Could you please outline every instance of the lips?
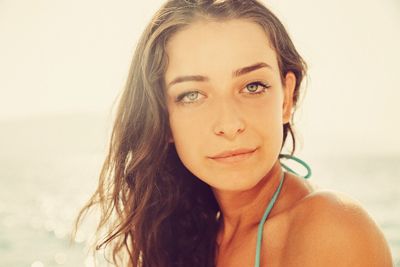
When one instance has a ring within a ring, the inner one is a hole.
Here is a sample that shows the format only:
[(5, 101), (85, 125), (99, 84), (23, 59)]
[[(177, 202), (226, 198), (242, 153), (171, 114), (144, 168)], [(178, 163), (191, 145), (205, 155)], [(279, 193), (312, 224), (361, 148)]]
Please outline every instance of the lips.
[(240, 149), (224, 151), (225, 152), (220, 153), (210, 157), (210, 158), (215, 159), (226, 158), (239, 155), (244, 154), (250, 153), (255, 151), (257, 149), (244, 148), (240, 148)]

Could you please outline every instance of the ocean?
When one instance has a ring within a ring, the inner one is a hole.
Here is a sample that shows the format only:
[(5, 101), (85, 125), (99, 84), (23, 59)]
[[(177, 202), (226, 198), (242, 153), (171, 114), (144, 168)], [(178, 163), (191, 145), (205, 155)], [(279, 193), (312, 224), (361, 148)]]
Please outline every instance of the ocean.
[[(51, 267), (62, 266), (69, 267), (94, 267), (94, 260), (87, 252), (87, 242), (94, 229), (94, 221), (85, 224), (72, 246), (68, 239), (74, 217), (96, 187), (98, 174), (105, 154), (107, 139), (110, 129), (109, 121), (95, 114), (72, 114), (67, 116), (59, 116), (0, 122), (0, 266), (15, 267)], [(365, 209), (377, 223), (382, 230), (390, 246), (395, 264), (400, 267), (400, 155), (355, 155), (341, 157), (325, 155), (303, 158), (311, 167), (313, 171), (312, 181), (321, 188), (342, 192), (359, 201)], [(100, 266), (106, 266), (105, 261), (98, 258)]]

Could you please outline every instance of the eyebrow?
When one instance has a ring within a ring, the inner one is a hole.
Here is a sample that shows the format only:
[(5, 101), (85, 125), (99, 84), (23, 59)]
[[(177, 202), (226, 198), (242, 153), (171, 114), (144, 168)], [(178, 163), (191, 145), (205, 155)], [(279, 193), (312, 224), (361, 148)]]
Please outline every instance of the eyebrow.
[[(232, 77), (237, 77), (243, 75), (261, 68), (267, 68), (272, 69), (272, 67), (266, 63), (264, 62), (260, 62), (236, 70), (232, 72)], [(179, 76), (172, 80), (167, 86), (167, 88), (168, 88), (173, 85), (178, 83), (190, 81), (195, 81), (199, 82), (209, 81), (209, 78), (205, 76), (199, 75), (188, 75), (186, 76)]]

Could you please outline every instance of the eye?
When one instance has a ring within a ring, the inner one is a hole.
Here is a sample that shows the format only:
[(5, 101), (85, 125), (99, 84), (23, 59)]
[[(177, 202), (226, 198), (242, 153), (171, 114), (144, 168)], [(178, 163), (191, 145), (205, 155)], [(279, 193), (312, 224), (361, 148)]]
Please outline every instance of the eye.
[(248, 90), (251, 93), (247, 93), (251, 95), (257, 94), (261, 94), (265, 92), (266, 90), (266, 89), (270, 88), (270, 86), (262, 82), (258, 81), (254, 82), (253, 82), (246, 85), (244, 89)]
[(182, 104), (191, 104), (196, 102), (200, 99), (199, 94), (200, 96), (200, 92), (198, 91), (191, 91), (180, 94), (176, 99), (175, 102), (178, 102)]

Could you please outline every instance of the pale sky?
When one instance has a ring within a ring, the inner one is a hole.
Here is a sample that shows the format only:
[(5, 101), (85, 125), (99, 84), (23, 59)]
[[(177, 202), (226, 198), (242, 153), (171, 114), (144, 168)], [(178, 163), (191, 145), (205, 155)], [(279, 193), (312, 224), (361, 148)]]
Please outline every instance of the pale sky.
[[(341, 150), (345, 144), (349, 151), (375, 151), (379, 153), (400, 153), (400, 133), (398, 103), (400, 97), (399, 74), (400, 51), (400, 3), (396, 0), (310, 1), (294, 1), (275, 0), (265, 1), (286, 26), (296, 46), (309, 65), (309, 79), (306, 96), (297, 115), (299, 129), (307, 144), (312, 140), (314, 146), (322, 146), (332, 150)], [(0, 122), (22, 118), (82, 112), (102, 113), (109, 111), (117, 95), (123, 87), (136, 40), (150, 18), (163, 1), (146, 1), (42, 0), (0, 0)]]

